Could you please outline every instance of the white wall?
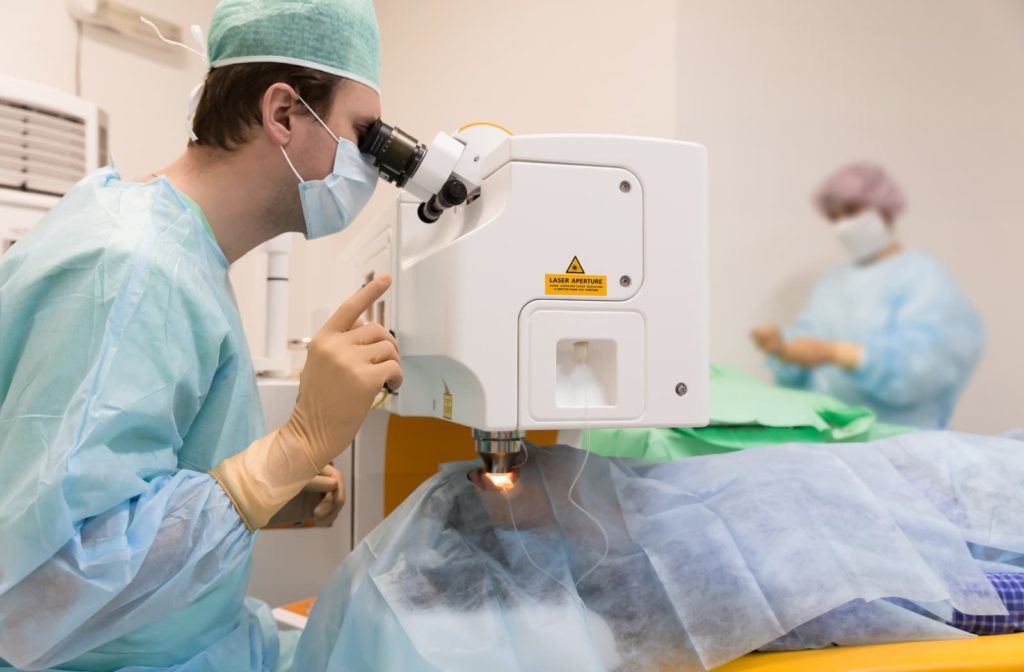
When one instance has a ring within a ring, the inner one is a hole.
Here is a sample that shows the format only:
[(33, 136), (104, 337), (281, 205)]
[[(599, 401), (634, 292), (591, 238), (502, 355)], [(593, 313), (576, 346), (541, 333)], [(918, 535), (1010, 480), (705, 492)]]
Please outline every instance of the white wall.
[(1019, 258), (1024, 247), (1024, 198), (1020, 197), (1024, 156), (1024, 3), (1019, 0), (776, 0), (681, 0), (678, 16), (678, 135), (710, 146), (712, 192), (712, 357), (765, 371), (746, 334), (753, 323), (792, 320), (819, 272), (842, 259), (836, 244), (810, 204), (810, 192), (827, 173), (849, 158), (872, 157), (888, 166), (906, 190), (910, 206), (898, 225), (904, 240), (941, 258), (978, 306), (988, 328), (988, 350), (953, 422), (963, 430), (997, 432), (1024, 425), (1024, 349), (1020, 346), (1024, 323), (1024, 269)]

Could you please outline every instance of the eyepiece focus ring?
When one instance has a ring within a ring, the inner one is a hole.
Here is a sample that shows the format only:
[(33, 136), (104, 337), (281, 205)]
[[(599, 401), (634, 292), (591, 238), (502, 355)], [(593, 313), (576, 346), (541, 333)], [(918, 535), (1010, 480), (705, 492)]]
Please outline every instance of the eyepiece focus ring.
[(360, 141), (359, 146), (360, 151), (373, 157), (375, 165), (385, 180), (401, 188), (414, 175), (427, 151), (426, 147), (415, 138), (397, 128), (390, 126), (378, 118)]

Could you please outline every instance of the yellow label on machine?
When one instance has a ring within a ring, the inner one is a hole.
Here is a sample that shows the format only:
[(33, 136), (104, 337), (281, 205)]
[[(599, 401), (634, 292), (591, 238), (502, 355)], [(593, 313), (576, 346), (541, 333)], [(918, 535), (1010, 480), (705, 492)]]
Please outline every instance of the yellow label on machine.
[(607, 296), (607, 276), (601, 275), (587, 275), (578, 257), (574, 256), (565, 273), (561, 274), (546, 274), (545, 279), (545, 295), (602, 296)]
[(444, 383), (443, 404), (443, 412), (442, 417), (447, 420), (451, 420), (453, 415), (453, 396), (450, 392), (446, 383)]
[(545, 281), (546, 285), (545, 292), (548, 295), (607, 296), (607, 276), (587, 275), (568, 275), (548, 274)]

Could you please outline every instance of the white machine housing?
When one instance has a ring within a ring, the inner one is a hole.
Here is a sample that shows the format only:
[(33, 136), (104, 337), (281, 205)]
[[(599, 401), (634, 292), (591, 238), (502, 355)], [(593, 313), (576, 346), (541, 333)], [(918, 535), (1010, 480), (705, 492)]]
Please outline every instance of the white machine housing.
[[(404, 193), (378, 220), (356, 223), (337, 265), (339, 301), (377, 274), (391, 273), (395, 284), (367, 316), (394, 330), (400, 343), (405, 380), (399, 395), (388, 398), (384, 409), (401, 415), (437, 417), (485, 431), (606, 427), (699, 426), (708, 422), (708, 313), (707, 172), (705, 147), (685, 142), (621, 136), (577, 135), (504, 136), (494, 143), (493, 132), (487, 142), (467, 141), (467, 152), (479, 166), (479, 197), (446, 212), (436, 224), (424, 224), (416, 215), (418, 200)], [(575, 277), (589, 278), (597, 293), (556, 293)], [(579, 375), (579, 343), (586, 343), (586, 371)], [(486, 154), (472, 153), (480, 145), (489, 147)]]
[(97, 169), (107, 160), (107, 131), (105, 115), (95, 104), (62, 91), (33, 82), (0, 75), (0, 254), (25, 235), (66, 192), (87, 173)]

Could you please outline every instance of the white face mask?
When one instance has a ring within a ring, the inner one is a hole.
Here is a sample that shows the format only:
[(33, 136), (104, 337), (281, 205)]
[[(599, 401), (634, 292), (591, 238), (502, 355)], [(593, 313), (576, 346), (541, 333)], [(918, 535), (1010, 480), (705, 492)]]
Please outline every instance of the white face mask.
[(874, 210), (868, 209), (854, 216), (843, 219), (835, 225), (835, 231), (842, 245), (854, 261), (858, 263), (863, 263), (891, 245), (895, 240), (889, 228), (879, 214)]
[(338, 144), (332, 173), (322, 180), (304, 180), (295, 168), (282, 145), (281, 150), (288, 164), (300, 182), (299, 188), (306, 229), (306, 239), (313, 239), (340, 232), (348, 226), (365, 206), (374, 192), (380, 174), (369, 160), (362, 155), (355, 144), (344, 138), (338, 138), (304, 100), (300, 96), (299, 99)]

